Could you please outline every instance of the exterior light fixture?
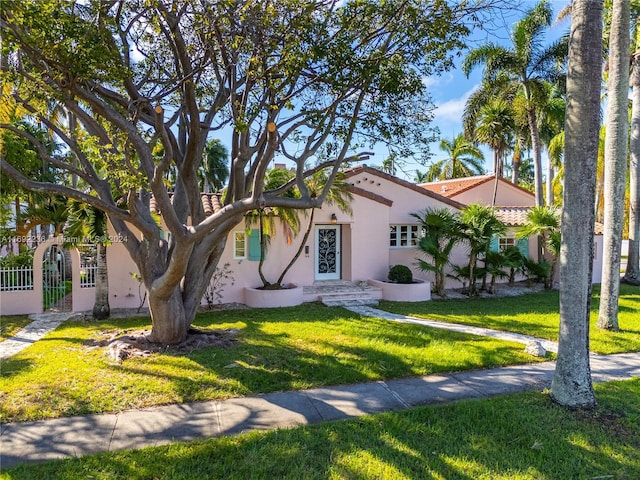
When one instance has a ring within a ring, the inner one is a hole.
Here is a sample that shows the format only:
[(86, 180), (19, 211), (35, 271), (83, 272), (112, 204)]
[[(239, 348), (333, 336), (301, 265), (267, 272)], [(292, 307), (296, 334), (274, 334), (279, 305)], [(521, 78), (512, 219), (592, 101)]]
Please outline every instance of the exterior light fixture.
[(330, 222), (332, 223), (330, 224), (336, 224), (337, 222), (337, 217), (335, 213), (332, 213)]

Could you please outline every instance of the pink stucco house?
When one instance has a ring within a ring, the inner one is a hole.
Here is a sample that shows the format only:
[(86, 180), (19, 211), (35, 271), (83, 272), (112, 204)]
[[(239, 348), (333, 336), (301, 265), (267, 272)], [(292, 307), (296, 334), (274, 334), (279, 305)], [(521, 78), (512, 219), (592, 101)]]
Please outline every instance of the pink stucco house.
[[(362, 164), (347, 170), (347, 178), (353, 198), (349, 215), (328, 205), (316, 211), (313, 229), (300, 257), (284, 279), (285, 283), (296, 285), (300, 301), (315, 301), (326, 295), (340, 296), (346, 290), (375, 299), (387, 296), (375, 281), (386, 279), (391, 265), (402, 264), (412, 268), (415, 278), (430, 281), (430, 276), (416, 269), (416, 259), (420, 254), (416, 246), (419, 234), (418, 222), (411, 214), (429, 207), (459, 210), (467, 204), (478, 202), (489, 203), (493, 193), (493, 176), (487, 176), (417, 185)], [(220, 263), (229, 275), (216, 301), (253, 304), (248, 292), (261, 285), (258, 274), (259, 242), (256, 229), (248, 231), (242, 222), (228, 237), (225, 251)], [(137, 271), (126, 250), (116, 239), (108, 249), (110, 304), (112, 308), (136, 308), (141, 304), (144, 293), (135, 277)], [(0, 291), (0, 311), (3, 315), (42, 312), (42, 259), (47, 248), (58, 243), (59, 239), (50, 239), (36, 249), (32, 288), (19, 291)], [(497, 197), (500, 216), (512, 228), (502, 242), (512, 242), (514, 228), (521, 223), (528, 207), (533, 204), (533, 194), (504, 180), (500, 180)], [(291, 238), (278, 231), (270, 243), (264, 267), (267, 278), (275, 280), (299, 247), (303, 235)], [(81, 260), (77, 251), (72, 251), (72, 310), (89, 311), (93, 304), (94, 288), (80, 284)], [(203, 194), (202, 199), (205, 211), (213, 213), (220, 207), (216, 194)], [(451, 260), (456, 264), (464, 264), (468, 256), (463, 245), (454, 250)], [(529, 255), (535, 255), (536, 247), (533, 241), (528, 244)], [(594, 279), (599, 277), (594, 267)], [(450, 286), (456, 286), (452, 279)]]

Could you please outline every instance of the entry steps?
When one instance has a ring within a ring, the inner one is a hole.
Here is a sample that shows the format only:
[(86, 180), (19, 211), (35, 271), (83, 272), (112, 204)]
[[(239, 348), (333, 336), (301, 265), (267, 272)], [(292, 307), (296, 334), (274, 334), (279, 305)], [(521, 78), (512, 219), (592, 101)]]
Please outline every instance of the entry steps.
[(304, 286), (304, 291), (305, 301), (320, 301), (327, 306), (349, 306), (378, 305), (378, 301), (382, 298), (382, 289), (373, 287), (364, 282), (355, 283), (344, 280), (325, 280), (323, 281), (317, 281), (312, 285), (308, 286)]

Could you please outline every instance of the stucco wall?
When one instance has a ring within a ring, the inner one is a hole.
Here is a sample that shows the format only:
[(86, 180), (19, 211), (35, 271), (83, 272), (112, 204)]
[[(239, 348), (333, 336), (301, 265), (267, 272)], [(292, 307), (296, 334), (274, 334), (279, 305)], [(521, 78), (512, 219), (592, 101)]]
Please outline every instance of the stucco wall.
[[(500, 181), (498, 187), (495, 204), (499, 206), (531, 206), (535, 205), (535, 198), (532, 193), (521, 190), (512, 186), (507, 182)], [(492, 201), (494, 186), (494, 181), (491, 180), (459, 194), (452, 199), (465, 204), (480, 203), (486, 205), (490, 205)]]

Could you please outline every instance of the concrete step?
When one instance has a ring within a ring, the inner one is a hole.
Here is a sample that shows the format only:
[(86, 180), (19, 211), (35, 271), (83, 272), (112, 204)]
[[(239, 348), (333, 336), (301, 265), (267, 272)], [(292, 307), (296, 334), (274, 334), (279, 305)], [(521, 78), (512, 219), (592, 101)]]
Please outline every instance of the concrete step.
[(348, 306), (371, 305), (377, 305), (378, 301), (381, 297), (380, 293), (377, 288), (367, 291), (352, 291), (348, 292), (346, 291), (326, 293), (319, 295), (321, 301), (324, 305), (331, 306)]

